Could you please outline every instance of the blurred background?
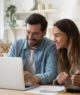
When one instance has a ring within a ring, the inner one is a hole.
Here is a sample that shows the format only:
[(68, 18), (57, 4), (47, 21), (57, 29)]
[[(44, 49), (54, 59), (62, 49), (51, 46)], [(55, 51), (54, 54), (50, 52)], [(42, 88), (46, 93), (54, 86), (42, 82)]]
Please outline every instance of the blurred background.
[(79, 13), (80, 7), (80, 0), (0, 0), (0, 53), (6, 55), (4, 54), (8, 52), (10, 46), (14, 40), (22, 38), (26, 37), (25, 36), (25, 31), (26, 27), (25, 24), (25, 20), (30, 14), (35, 13), (39, 13), (45, 16), (48, 22), (47, 34), (46, 36), (50, 39), (52, 40), (52, 29), (53, 25), (56, 21), (61, 19), (64, 18), (68, 18), (73, 20), (77, 25), (80, 31), (80, 11)]

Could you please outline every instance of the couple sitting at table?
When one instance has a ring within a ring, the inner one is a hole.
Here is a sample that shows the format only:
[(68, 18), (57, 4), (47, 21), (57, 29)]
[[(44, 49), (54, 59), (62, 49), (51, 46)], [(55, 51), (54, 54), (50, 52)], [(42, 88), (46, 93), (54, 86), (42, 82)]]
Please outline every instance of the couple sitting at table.
[[(57, 84), (62, 84), (66, 81), (71, 78), (73, 84), (77, 83), (80, 78), (79, 76), (73, 74), (77, 74), (80, 73), (78, 70), (80, 69), (79, 67), (80, 61), (80, 42), (79, 32), (76, 26), (71, 20), (67, 19), (63, 19), (55, 23), (53, 29), (53, 41), (49, 40), (48, 38), (44, 37), (46, 35), (47, 27), (47, 21), (44, 16), (43, 16), (39, 14), (35, 13), (31, 15), (26, 19), (26, 38), (24, 39), (16, 40), (12, 45), (10, 48), (8, 55), (10, 57), (22, 57), (24, 69), (24, 78), (26, 83), (29, 82), (33, 83), (34, 84), (47, 84), (52, 83), (56, 78)], [(57, 65), (57, 61), (58, 59), (58, 63)], [(55, 42), (56, 44), (53, 43)], [(58, 54), (58, 58), (57, 56)]]

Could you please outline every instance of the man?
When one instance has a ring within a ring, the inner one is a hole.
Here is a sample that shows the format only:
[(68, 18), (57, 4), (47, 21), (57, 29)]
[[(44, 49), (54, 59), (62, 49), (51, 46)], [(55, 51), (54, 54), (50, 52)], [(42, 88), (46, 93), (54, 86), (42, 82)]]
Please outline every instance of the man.
[(26, 39), (24, 39), (16, 40), (12, 45), (8, 54), (9, 57), (22, 57), (24, 68), (24, 72), (25, 70), (24, 75), (25, 81), (26, 83), (30, 82), (34, 84), (45, 84), (52, 83), (53, 79), (55, 79), (57, 75), (57, 56), (55, 44), (50, 40), (43, 36), (47, 35), (46, 34), (47, 24), (47, 22), (44, 16), (43, 16), (39, 14), (35, 13), (31, 15), (27, 18), (26, 23), (27, 28), (26, 29)]

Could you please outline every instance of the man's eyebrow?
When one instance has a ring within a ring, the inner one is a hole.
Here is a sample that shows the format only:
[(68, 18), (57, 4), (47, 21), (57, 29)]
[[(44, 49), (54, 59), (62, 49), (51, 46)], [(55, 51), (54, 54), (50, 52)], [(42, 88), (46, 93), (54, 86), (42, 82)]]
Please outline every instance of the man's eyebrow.
[(55, 33), (56, 35), (60, 35), (60, 33)]

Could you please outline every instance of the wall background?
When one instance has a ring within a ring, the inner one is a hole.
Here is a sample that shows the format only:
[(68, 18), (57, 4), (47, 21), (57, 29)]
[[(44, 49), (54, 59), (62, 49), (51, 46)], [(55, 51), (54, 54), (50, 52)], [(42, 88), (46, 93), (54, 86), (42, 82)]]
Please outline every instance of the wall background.
[[(48, 20), (49, 24), (52, 24), (52, 26), (54, 22), (60, 19), (65, 18), (69, 18), (73, 20), (77, 25), (80, 31), (80, 0), (35, 0), (36, 5), (35, 8), (36, 9), (38, 9), (38, 6), (43, 3), (46, 5), (49, 4), (51, 4), (51, 7), (54, 9), (56, 9), (56, 13), (52, 14), (48, 14)], [(13, 34), (10, 30), (7, 30), (4, 34), (4, 24), (6, 27), (6, 21), (7, 19), (4, 20), (4, 13), (7, 7), (12, 4), (16, 6), (17, 6), (17, 10), (20, 11), (24, 10), (25, 12), (26, 10), (26, 8), (25, 8), (28, 2), (28, 0), (0, 0), (0, 2), (3, 2), (1, 3), (0, 4), (0, 9), (3, 9), (1, 10), (0, 10), (0, 14), (3, 14), (1, 15), (0, 16), (0, 36), (1, 40), (2, 38), (6, 41), (7, 40), (13, 41), (15, 40), (13, 36), (14, 32)], [(16, 38), (20, 38), (25, 36), (25, 32), (22, 31), (24, 30), (15, 30), (16, 34)], [(51, 38), (52, 36), (52, 34), (50, 34), (51, 29), (47, 30), (49, 31), (47, 35), (47, 36)], [(21, 18), (20, 19), (24, 18), (28, 16), (28, 14), (25, 15)], [(3, 38), (4, 36), (5, 38), (5, 39)]]
[(4, 8), (4, 1), (2, 0), (0, 0), (0, 39), (3, 39), (4, 29), (4, 21), (3, 23), (4, 19), (4, 10), (3, 12)]

